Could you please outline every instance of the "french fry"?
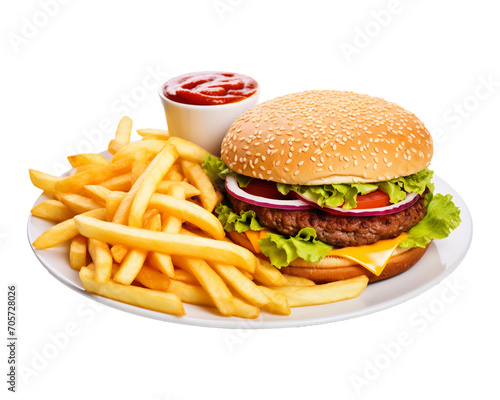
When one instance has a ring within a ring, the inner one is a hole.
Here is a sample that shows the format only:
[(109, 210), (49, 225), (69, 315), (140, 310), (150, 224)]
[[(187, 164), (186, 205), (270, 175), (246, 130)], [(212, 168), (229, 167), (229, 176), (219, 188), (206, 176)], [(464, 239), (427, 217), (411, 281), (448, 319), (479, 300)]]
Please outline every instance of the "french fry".
[(70, 173), (70, 175), (72, 175), (96, 168), (98, 166), (92, 165), (83, 165), (75, 168)]
[(237, 297), (233, 297), (233, 301), (235, 308), (234, 316), (237, 317), (241, 318), (252, 319), (257, 318), (260, 314), (260, 310), (259, 308), (247, 303), (243, 301)]
[(195, 276), (198, 281), (208, 294), (218, 309), (222, 314), (227, 316), (234, 315), (235, 311), (235, 308), (232, 294), (224, 282), (204, 260), (195, 258), (172, 256), (172, 258), (174, 265), (188, 270), (191, 274)]
[(133, 180), (132, 171), (124, 174), (116, 176), (99, 183), (99, 185), (107, 189), (114, 191), (119, 191), (128, 192), (132, 186), (132, 178)]
[(197, 145), (193, 143), (179, 137), (172, 137), (167, 141), (171, 144), (175, 146), (179, 154), (179, 157), (187, 160), (194, 163), (201, 164), (204, 160), (205, 156), (210, 154), (209, 152)]
[(161, 194), (154, 194), (151, 199), (149, 206), (159, 209), (161, 212), (165, 212), (176, 216), (176, 217), (189, 222), (203, 230), (211, 235), (215, 238), (221, 240), (225, 235), (224, 230), (219, 220), (212, 213), (197, 205), (183, 200), (176, 199), (175, 197)]
[(315, 282), (306, 278), (295, 276), (283, 274), (287, 282), (285, 286), (314, 286)]
[[(191, 284), (181, 281), (172, 280), (170, 285), (168, 291), (177, 295), (185, 303), (209, 307), (215, 307), (215, 305), (211, 298), (201, 286)], [(234, 297), (232, 300), (235, 307), (234, 316), (242, 318), (252, 319), (258, 317), (260, 313), (259, 308), (246, 303), (238, 298)]]
[(262, 310), (266, 311), (273, 314), (284, 315), (290, 315), (291, 311), (286, 296), (282, 293), (267, 287), (259, 286), (259, 287), (263, 292), (270, 300), (270, 302), (262, 306)]
[(61, 193), (59, 197), (61, 202), (65, 205), (72, 211), (76, 214), (80, 214), (89, 211), (97, 209), (102, 208), (102, 205), (87, 197), (75, 194), (69, 193)]
[(159, 140), (168, 140), (170, 136), (168, 130), (158, 129), (149, 129), (145, 128), (147, 129), (137, 129), (137, 132), (140, 136), (144, 137), (153, 138)]
[(199, 285), (194, 285), (190, 283), (185, 282), (176, 280), (171, 280), (170, 285), (168, 291), (177, 295), (181, 300), (183, 302), (190, 304), (206, 306), (211, 307), (215, 307), (215, 305), (210, 297), (204, 289)]
[(254, 282), (246, 277), (239, 269), (233, 266), (224, 265), (213, 263), (211, 263), (212, 268), (218, 273), (226, 283), (231, 288), (247, 301), (251, 304), (257, 307), (261, 307), (270, 302), (270, 300)]
[[(203, 236), (204, 232), (199, 233), (195, 233), (182, 228), (180, 232), (181, 234), (194, 237), (200, 238), (202, 239), (207, 237)], [(235, 265), (238, 267), (242, 269), (242, 271), (241, 271), (244, 275), (249, 274), (250, 276), (254, 273), (256, 268), (250, 269), (240, 265)], [(231, 245), (234, 243), (228, 239), (224, 237), (221, 241), (227, 244)], [(255, 266), (257, 265), (257, 262), (258, 258), (254, 256)], [(210, 260), (210, 258), (208, 257), (204, 257), (205, 259)], [(242, 247), (238, 246), (238, 248), (243, 249)], [(225, 263), (221, 263), (219, 264), (223, 264)]]
[(214, 187), (216, 198), (216, 204), (218, 204), (224, 200), (224, 196), (221, 191), (220, 188), (216, 187)]
[(129, 227), (138, 227), (142, 226), (142, 219), (145, 212), (152, 197), (155, 192), (158, 185), (163, 179), (169, 169), (175, 161), (178, 156), (176, 149), (167, 143), (164, 148), (153, 160), (138, 181), (139, 183), (136, 194), (131, 205), (128, 220)]
[[(106, 207), (106, 221), (112, 221), (115, 213), (126, 193), (120, 192), (110, 192), (107, 198)], [(111, 251), (114, 259), (119, 265), (124, 260), (128, 252), (128, 248), (126, 246), (119, 244), (112, 246)], [(155, 213), (158, 213), (157, 209)]]
[(79, 270), (83, 267), (87, 265), (87, 238), (80, 235), (78, 235), (73, 238), (71, 242), (69, 254), (70, 262), (70, 267), (75, 270)]
[(90, 165), (99, 166), (103, 166), (107, 165), (111, 162), (103, 156), (99, 154), (91, 153), (83, 153), (69, 156), (67, 158), (73, 168)]
[(112, 246), (110, 250), (114, 260), (117, 264), (121, 264), (128, 252), (128, 248), (123, 245), (117, 244), (113, 246)]
[[(38, 249), (46, 249), (57, 245), (73, 238), (79, 233), (76, 224), (75, 217), (73, 217), (49, 228), (44, 232), (33, 242), (33, 246)], [(82, 216), (97, 220), (105, 218), (105, 208), (94, 210), (81, 214)]]
[(169, 277), (153, 268), (146, 265), (143, 265), (134, 280), (153, 290), (163, 291), (166, 292), (171, 284), (171, 281)]
[(287, 285), (287, 280), (280, 271), (271, 265), (269, 261), (257, 257), (257, 264), (255, 270), (253, 274), (255, 280), (266, 286), (283, 286)]
[[(219, 220), (214, 215), (203, 208), (193, 203), (181, 200), (169, 195), (154, 193), (146, 207), (155, 208), (161, 211), (169, 214), (176, 215), (176, 217), (191, 223), (217, 239), (221, 239), (226, 235)], [(123, 223), (123, 218), (117, 214), (121, 208), (125, 212), (124, 202), (129, 202), (130, 196), (123, 192), (113, 192), (107, 196), (107, 201), (111, 198), (118, 200), (119, 198), (123, 199), (113, 218), (113, 222), (118, 223)], [(173, 234), (178, 232), (169, 232)]]
[(161, 217), (158, 209), (152, 208), (146, 211), (143, 218), (143, 228), (156, 231), (160, 231), (161, 229)]
[(126, 145), (130, 143), (130, 139), (132, 128), (132, 120), (128, 117), (124, 115), (120, 121), (117, 127), (116, 133), (115, 134), (115, 138), (111, 140), (108, 146), (108, 150), (111, 154), (115, 154), (122, 148)]
[[(167, 275), (167, 276), (172, 277), (174, 273), (174, 267), (170, 256), (168, 255), (156, 252), (151, 252), (148, 257), (150, 262), (153, 266)], [(176, 216), (172, 215), (168, 215), (165, 221), (165, 224), (163, 230), (166, 233), (178, 234), (182, 227), (182, 221)], [(185, 199), (185, 192), (183, 187), (179, 185), (170, 187), (168, 194), (173, 195), (169, 198), (179, 202)], [(185, 201), (181, 203), (184, 205)], [(157, 195), (153, 195), (154, 198)]]
[[(115, 214), (113, 220), (113, 222), (121, 224), (126, 224), (129, 218), (130, 211), (134, 201), (137, 193), (141, 187), (144, 181), (150, 172), (152, 170), (157, 168), (155, 163), (151, 162), (144, 174), (139, 177), (125, 196)], [(158, 159), (161, 167), (164, 167), (166, 159), (163, 157)], [(170, 157), (174, 160), (171, 160), (172, 164), (175, 160), (174, 157)], [(166, 146), (165, 142), (162, 142), (164, 147)], [(142, 203), (145, 199), (141, 199)], [(133, 144), (126, 147), (127, 148)]]
[(146, 160), (150, 157), (154, 156), (160, 152), (164, 147), (166, 143), (164, 140), (149, 140), (145, 141), (134, 142), (129, 144), (116, 153), (112, 159), (112, 163), (119, 163), (123, 161), (139, 161), (136, 157), (137, 154), (145, 154)]
[(91, 257), (95, 266), (95, 273), (94, 278), (96, 282), (105, 282), (109, 280), (111, 276), (112, 269), (113, 263), (113, 259), (108, 245), (106, 242), (100, 241), (89, 237), (88, 242), (88, 250)]
[(35, 170), (29, 168), (30, 179), (34, 186), (48, 193), (52, 193), (56, 192), (56, 183), (62, 179), (64, 179), (60, 177), (56, 177), (52, 175)]
[(205, 173), (199, 164), (183, 159), (180, 162), (184, 173), (189, 183), (193, 184), (201, 192), (199, 197), (204, 208), (210, 212), (213, 211), (217, 203), (217, 196), (210, 180)]
[(182, 170), (179, 165), (174, 164), (169, 170), (165, 176), (165, 180), (171, 181), (175, 181), (180, 182), (184, 180), (184, 176)]
[(122, 285), (111, 280), (103, 283), (99, 283), (94, 280), (94, 271), (84, 266), (80, 271), (80, 278), (86, 290), (91, 293), (139, 307), (178, 316), (186, 315), (184, 309), (179, 297), (172, 293), (162, 292), (135, 286), (128, 286)]
[(131, 182), (132, 184), (144, 173), (147, 168), (149, 164), (147, 161), (137, 161), (132, 164), (131, 177)]
[(101, 204), (104, 206), (106, 205), (106, 200), (108, 195), (112, 192), (111, 190), (100, 185), (87, 185), (84, 187), (85, 193), (86, 193), (88, 197)]
[(67, 193), (74, 193), (84, 188), (85, 185), (96, 184), (103, 182), (115, 176), (129, 172), (131, 165), (130, 163), (125, 162), (123, 163), (116, 163), (104, 166), (99, 166), (61, 179), (55, 182), (55, 189), (60, 192)]
[(121, 143), (114, 139), (111, 139), (108, 145), (108, 152), (114, 155), (115, 154), (121, 149), (125, 146)]
[(50, 199), (42, 202), (37, 205), (31, 210), (31, 214), (38, 217), (54, 221), (61, 222), (73, 217), (76, 214), (73, 212), (66, 206), (61, 202), (57, 200)]
[(137, 249), (130, 249), (127, 253), (125, 258), (121, 264), (120, 268), (113, 278), (115, 281), (125, 285), (130, 285), (136, 277), (143, 265), (148, 253), (147, 250)]
[(310, 286), (281, 286), (274, 289), (285, 295), (290, 306), (296, 307), (325, 304), (357, 297), (365, 288), (368, 283), (368, 277), (362, 275), (357, 277), (325, 284)]
[[(131, 284), (136, 278), (144, 264), (144, 263), (148, 254), (148, 249), (134, 249), (129, 250), (119, 269), (113, 278), (116, 281), (125, 285)], [(144, 230), (161, 231), (161, 218), (158, 211), (155, 209), (156, 213), (150, 213), (150, 215), (143, 225)]]
[(179, 268), (176, 268), (174, 271), (173, 276), (171, 277), (174, 281), (175, 280), (199, 286), (199, 283), (194, 276), (187, 271)]
[(172, 187), (182, 187), (184, 190), (185, 198), (189, 198), (191, 197), (200, 195), (202, 193), (192, 185), (186, 182), (182, 181), (172, 181), (164, 180), (160, 182), (156, 189), (156, 193), (164, 194), (168, 194), (168, 193)]
[(169, 277), (173, 277), (174, 273), (174, 267), (170, 256), (168, 255), (156, 252), (150, 252), (147, 259), (149, 264)]
[(113, 191), (108, 194), (106, 198), (106, 221), (110, 222), (113, 221), (115, 215), (117, 210), (119, 207), (123, 199), (126, 195), (126, 193), (122, 192), (115, 192)]

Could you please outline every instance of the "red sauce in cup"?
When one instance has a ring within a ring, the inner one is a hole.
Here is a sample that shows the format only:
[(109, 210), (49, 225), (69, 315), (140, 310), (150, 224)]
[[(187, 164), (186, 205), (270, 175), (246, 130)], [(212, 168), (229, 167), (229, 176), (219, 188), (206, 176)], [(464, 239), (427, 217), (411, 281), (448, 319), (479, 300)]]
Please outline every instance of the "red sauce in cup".
[(164, 87), (163, 93), (165, 97), (173, 101), (186, 104), (197, 105), (218, 105), (238, 102), (247, 98), (256, 93), (258, 84), (254, 79), (242, 74), (226, 72), (207, 71), (205, 72), (195, 72), (182, 75), (171, 79), (167, 81)]

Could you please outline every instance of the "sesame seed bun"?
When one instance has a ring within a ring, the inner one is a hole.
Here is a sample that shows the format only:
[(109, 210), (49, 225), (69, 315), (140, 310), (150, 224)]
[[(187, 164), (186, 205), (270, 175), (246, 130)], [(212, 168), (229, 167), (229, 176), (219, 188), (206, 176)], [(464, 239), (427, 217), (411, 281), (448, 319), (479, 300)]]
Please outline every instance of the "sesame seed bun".
[(417, 117), (394, 103), (379, 98), (349, 92), (318, 90), (290, 94), (264, 102), (252, 108), (235, 121), (224, 138), (221, 148), (221, 157), (228, 167), (240, 174), (269, 181), (291, 184), (310, 185), (383, 181), (419, 172), (429, 165), (433, 154), (432, 140), (428, 131)]

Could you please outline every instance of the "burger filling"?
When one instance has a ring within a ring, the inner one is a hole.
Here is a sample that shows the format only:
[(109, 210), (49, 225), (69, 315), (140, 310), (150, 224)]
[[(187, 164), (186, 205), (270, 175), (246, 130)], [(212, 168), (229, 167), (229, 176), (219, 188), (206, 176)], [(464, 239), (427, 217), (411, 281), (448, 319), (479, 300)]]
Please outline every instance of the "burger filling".
[[(294, 193), (314, 202), (315, 207), (304, 209), (287, 209), (259, 205), (226, 193), (228, 201), (218, 205), (215, 211), (226, 232), (236, 231), (240, 233), (250, 231), (260, 231), (267, 233), (258, 240), (259, 248), (277, 268), (286, 266), (298, 257), (310, 262), (317, 263), (335, 248), (369, 245), (385, 239), (395, 238), (405, 232), (407, 236), (398, 245), (403, 248), (424, 247), (433, 240), (446, 238), (460, 223), (460, 211), (452, 201), (452, 195), (433, 194), (434, 186), (431, 182), (433, 172), (425, 169), (415, 174), (386, 181), (363, 184), (338, 184), (313, 186), (276, 184), (276, 188), (284, 197)], [(374, 191), (382, 191), (388, 195), (390, 203), (397, 204), (404, 201), (409, 193), (417, 193), (419, 200), (401, 210), (369, 216), (338, 215), (325, 211), (329, 207), (353, 210), (357, 208), (359, 198)], [(218, 158), (207, 156), (202, 166), (213, 182), (224, 187), (224, 181), (229, 175), (237, 181), (240, 188), (247, 186), (253, 178), (238, 174), (231, 170)]]
[(240, 214), (250, 210), (254, 212), (259, 223), (284, 235), (295, 236), (302, 229), (310, 227), (316, 231), (317, 239), (328, 244), (339, 247), (366, 245), (374, 243), (379, 240), (397, 237), (403, 232), (407, 232), (421, 221), (426, 212), (425, 204), (425, 194), (421, 195), (419, 201), (412, 206), (402, 211), (393, 214), (361, 217), (336, 215), (314, 208), (306, 210), (285, 210), (256, 206), (237, 199), (228, 194), (227, 196), (235, 213)]

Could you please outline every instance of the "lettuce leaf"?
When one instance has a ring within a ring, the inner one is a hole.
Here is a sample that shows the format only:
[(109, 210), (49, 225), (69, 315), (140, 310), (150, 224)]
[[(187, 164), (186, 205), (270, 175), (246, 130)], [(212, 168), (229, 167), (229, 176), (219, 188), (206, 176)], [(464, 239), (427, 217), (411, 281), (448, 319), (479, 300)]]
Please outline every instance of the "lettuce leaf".
[(364, 195), (380, 189), (389, 195), (391, 203), (396, 203), (405, 199), (407, 192), (414, 192), (421, 195), (428, 186), (432, 192), (434, 187), (431, 181), (433, 175), (432, 171), (427, 168), (417, 173), (405, 177), (401, 177), (383, 182), (344, 184), (335, 184), (310, 186), (302, 185), (291, 185), (278, 183), (277, 188), (282, 194), (286, 195), (291, 191), (296, 192), (309, 200), (314, 202), (321, 206), (340, 207), (347, 209), (355, 208), (357, 204), (356, 200), (358, 195)]
[(334, 247), (318, 240), (316, 240), (317, 234), (314, 228), (309, 227), (300, 230), (296, 236), (290, 237), (279, 234), (269, 233), (267, 238), (261, 239), (258, 241), (261, 252), (270, 259), (271, 264), (278, 268), (289, 265), (294, 260), (300, 257), (305, 260), (316, 263), (325, 257)]
[(239, 234), (248, 230), (258, 231), (261, 230), (266, 229), (264, 226), (260, 225), (255, 212), (251, 210), (245, 211), (241, 211), (239, 215), (236, 213), (229, 207), (220, 203), (215, 207), (215, 212), (225, 231), (230, 232), (236, 230)]
[(426, 196), (427, 208), (426, 214), (421, 221), (407, 232), (410, 236), (401, 243), (400, 247), (406, 248), (417, 247), (425, 247), (431, 241), (435, 239), (442, 239), (448, 237), (451, 231), (458, 227), (461, 221), (460, 214), (460, 210), (452, 201), (452, 195), (447, 195), (437, 194), (433, 196), (431, 195)]
[(246, 187), (253, 178), (241, 175), (233, 171), (226, 165), (222, 159), (210, 155), (206, 155), (201, 166), (207, 175), (212, 181), (217, 183), (221, 186), (223, 186), (222, 180), (223, 182), (227, 175), (232, 175), (237, 181), (240, 187)]
[(389, 195), (391, 204), (404, 200), (406, 196), (406, 193), (414, 192), (421, 195), (428, 186), (431, 192), (433, 192), (435, 184), (430, 183), (434, 173), (427, 168), (417, 173), (404, 177), (395, 178), (391, 180), (379, 183), (378, 187), (383, 191)]
[(315, 202), (322, 207), (325, 205), (333, 207), (337, 207), (342, 206), (347, 209), (356, 208), (356, 198), (358, 194), (367, 194), (377, 190), (378, 186), (375, 184), (366, 184), (362, 183), (352, 184), (335, 184), (310, 186), (302, 185), (292, 185), (277, 183), (277, 188), (283, 195), (287, 195), (291, 190), (298, 193), (309, 200)]

